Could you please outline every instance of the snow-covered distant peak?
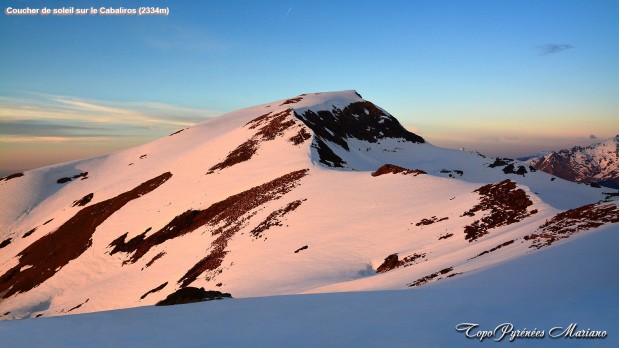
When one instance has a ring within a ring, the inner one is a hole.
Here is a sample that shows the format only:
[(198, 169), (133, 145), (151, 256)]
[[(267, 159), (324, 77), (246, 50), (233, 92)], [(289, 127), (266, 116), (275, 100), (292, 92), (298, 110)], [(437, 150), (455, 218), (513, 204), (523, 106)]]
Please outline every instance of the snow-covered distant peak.
[(543, 151), (530, 155), (517, 158), (517, 160), (521, 161), (526, 162), (537, 159), (542, 158), (551, 153), (553, 151)]
[(619, 134), (617, 136), (607, 139), (599, 143), (592, 144), (587, 146), (575, 146), (570, 149), (563, 149), (555, 152), (566, 154), (577, 152), (583, 152), (589, 155), (595, 155), (599, 154), (601, 155), (609, 151), (614, 151), (619, 144)]
[(528, 156), (527, 160), (533, 167), (570, 181), (586, 183), (595, 183), (612, 188), (619, 188), (619, 134), (602, 142), (583, 147), (579, 146), (548, 153), (543, 155), (536, 155)]

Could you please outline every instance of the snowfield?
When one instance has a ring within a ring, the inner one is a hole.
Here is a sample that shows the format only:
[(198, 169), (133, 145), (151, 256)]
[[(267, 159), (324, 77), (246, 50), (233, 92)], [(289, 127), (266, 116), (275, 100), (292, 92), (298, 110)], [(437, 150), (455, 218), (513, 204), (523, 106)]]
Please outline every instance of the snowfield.
[[(2, 337), (27, 342), (61, 343), (76, 334), (74, 344), (124, 345), (179, 342), (188, 345), (216, 344), (243, 345), (255, 339), (265, 345), (350, 345), (419, 345), (451, 342), (458, 345), (470, 342), (453, 328), (459, 323), (478, 320), (483, 329), (507, 321), (528, 326), (568, 325), (571, 321), (611, 331), (607, 339), (583, 342), (587, 345), (612, 341), (615, 316), (602, 314), (616, 311), (616, 236), (619, 211), (616, 191), (569, 182), (533, 169), (521, 161), (486, 157), (482, 154), (439, 148), (403, 128), (397, 119), (352, 91), (308, 94), (240, 110), (179, 131), (157, 141), (103, 156), (41, 168), (0, 178), (0, 314)], [(146, 308), (187, 286), (230, 293), (236, 299), (172, 308)], [(64, 318), (45, 318), (132, 307), (139, 309)], [(439, 337), (424, 336), (424, 326)], [(543, 339), (540, 344), (557, 344), (556, 340)], [(597, 320), (588, 314), (602, 313)]]
[[(619, 343), (617, 332), (619, 325), (619, 269), (609, 266), (618, 264), (619, 229), (615, 226), (589, 235), (575, 238), (566, 243), (460, 277), (409, 290), (360, 292), (260, 297), (216, 301), (166, 307), (143, 307), (79, 315), (0, 322), (0, 334), (4, 346), (13, 347), (267, 347), (479, 347), (479, 338), (465, 338), (465, 333), (456, 331), (455, 327), (461, 323), (479, 323), (478, 330), (470, 331), (472, 336), (510, 322), (515, 330), (544, 330), (544, 337), (535, 339), (517, 338), (511, 343), (509, 334), (499, 342), (492, 342), (501, 335), (483, 339), (484, 346), (559, 347), (616, 347)], [(563, 333), (574, 322), (578, 330), (607, 331), (607, 337), (602, 339), (569, 338)], [(552, 332), (559, 338), (549, 338), (549, 329), (561, 327)]]

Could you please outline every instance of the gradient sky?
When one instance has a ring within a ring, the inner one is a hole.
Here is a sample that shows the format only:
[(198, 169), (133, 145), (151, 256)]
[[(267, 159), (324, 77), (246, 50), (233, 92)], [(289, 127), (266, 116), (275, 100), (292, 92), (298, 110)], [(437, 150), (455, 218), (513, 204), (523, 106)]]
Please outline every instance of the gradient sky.
[(135, 7), (142, 5), (170, 7), (168, 17), (84, 16), (0, 16), (0, 170), (2, 174), (111, 151), (151, 140), (206, 118), (241, 108), (310, 92), (354, 89), (398, 118), (407, 128), (423, 136), (435, 145), (476, 150), (489, 155), (518, 156), (539, 151), (593, 143), (619, 134), (619, 1), (372, 1), (209, 1), (26, 0), (2, 1), (3, 11), (7, 7)]

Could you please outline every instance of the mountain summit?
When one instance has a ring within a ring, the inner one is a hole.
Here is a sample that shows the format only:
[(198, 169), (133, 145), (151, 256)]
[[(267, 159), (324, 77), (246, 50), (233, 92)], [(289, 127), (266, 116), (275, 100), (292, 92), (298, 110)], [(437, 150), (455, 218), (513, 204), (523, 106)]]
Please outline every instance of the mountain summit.
[(2, 319), (63, 315), (155, 304), (189, 287), (220, 291), (238, 297), (361, 290), (406, 289), (452, 277), (464, 277), (471, 272), (560, 243), (578, 233), (597, 230), (608, 224), (619, 222), (619, 208), (612, 195), (591, 187), (558, 180), (519, 161), (491, 158), (475, 153), (438, 148), (405, 129), (393, 116), (352, 91), (308, 94), (236, 111), (179, 131), (153, 142), (99, 157), (55, 165), (12, 175), (0, 179), (0, 312)]

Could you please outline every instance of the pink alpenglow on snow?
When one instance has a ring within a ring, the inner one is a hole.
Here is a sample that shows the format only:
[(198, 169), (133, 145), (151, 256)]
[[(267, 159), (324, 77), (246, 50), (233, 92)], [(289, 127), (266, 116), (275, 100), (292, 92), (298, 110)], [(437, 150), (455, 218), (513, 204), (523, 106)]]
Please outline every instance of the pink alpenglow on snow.
[(0, 180), (0, 314), (2, 319), (58, 316), (157, 304), (172, 295), (188, 293), (231, 294), (235, 299), (208, 303), (214, 306), (234, 306), (249, 297), (338, 292), (422, 289), (469, 278), (509, 262), (516, 262), (542, 253), (617, 226), (617, 198), (597, 188), (556, 179), (519, 161), (489, 158), (477, 153), (440, 148), (404, 128), (395, 117), (353, 91), (306, 94), (236, 111), (211, 119), (155, 141), (107, 155), (27, 171)]

